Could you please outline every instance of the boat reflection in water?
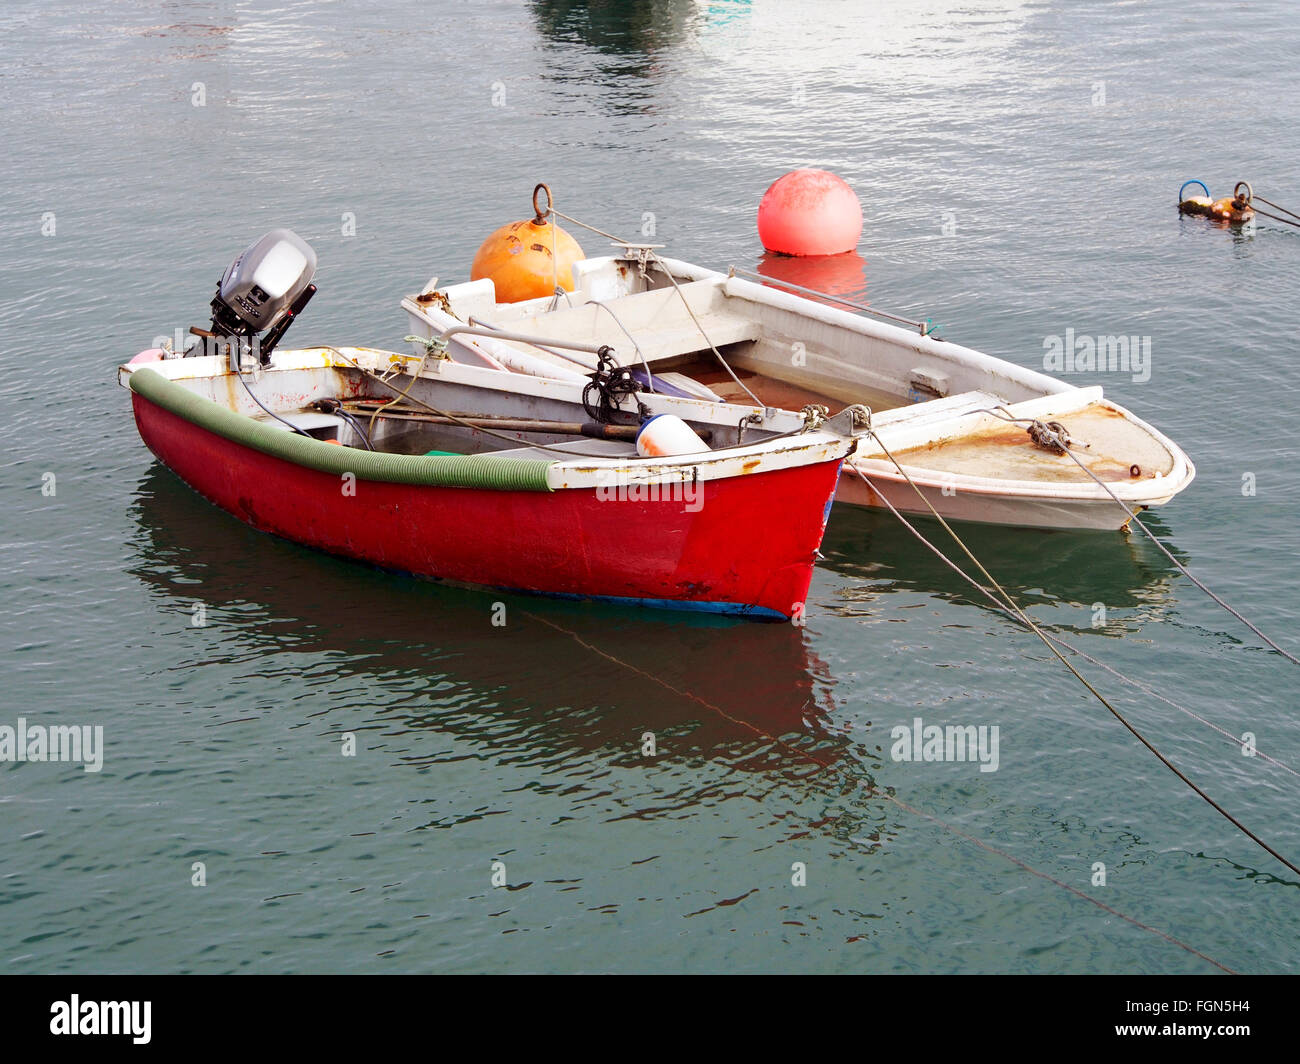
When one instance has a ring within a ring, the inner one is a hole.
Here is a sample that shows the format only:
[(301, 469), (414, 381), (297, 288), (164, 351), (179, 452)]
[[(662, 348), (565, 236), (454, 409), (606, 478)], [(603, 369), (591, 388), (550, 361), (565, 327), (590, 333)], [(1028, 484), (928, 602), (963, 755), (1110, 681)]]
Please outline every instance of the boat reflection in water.
[[(154, 465), (137, 487), (134, 504), (138, 532), (130, 571), (171, 608), (188, 615), (194, 602), (203, 603), (214, 635), (227, 637), (213, 650), (239, 660), (281, 652), (330, 655), (331, 674), (371, 681), (401, 693), (373, 711), (381, 724), (406, 717), (411, 727), (479, 733), (472, 720), (491, 717), (496, 737), (528, 747), (596, 751), (618, 763), (638, 760), (643, 732), (655, 732), (658, 749), (737, 762), (754, 755), (756, 769), (807, 773), (811, 764), (798, 750), (816, 748), (819, 760), (834, 761), (843, 739), (828, 736), (832, 681), (824, 664), (810, 651), (805, 631), (791, 624), (736, 621), (714, 616), (632, 609), (449, 587), (335, 559), (252, 530), (204, 502), (162, 468)], [(471, 705), (473, 714), (431, 712), (434, 702)], [(492, 624), (497, 602), (504, 608), (504, 626)], [(774, 745), (769, 736), (786, 737), (788, 744)]]
[[(1051, 624), (1091, 629), (1094, 604), (1101, 603), (1109, 610), (1137, 611), (1095, 629), (1098, 634), (1124, 636), (1135, 620), (1161, 619), (1177, 599), (1178, 571), (1140, 531), (1119, 535), (962, 523), (955, 529), (977, 558), (1021, 606), (1054, 606), (1067, 611), (1050, 617)], [(863, 580), (863, 594), (871, 599), (891, 589), (919, 591), (992, 610), (994, 605), (949, 568), (890, 513), (834, 505), (821, 550), (824, 557), (818, 566)], [(932, 519), (909, 517), (915, 528), (966, 572), (988, 585), (941, 525)], [(1169, 538), (1160, 518), (1148, 512), (1141, 519), (1164, 543)], [(1187, 557), (1171, 545), (1170, 551), (1184, 565)], [(1069, 614), (1073, 606), (1080, 611), (1072, 624)]]
[(533, 13), (539, 29), (547, 38), (558, 41), (577, 41), (613, 53), (645, 53), (677, 43), (688, 37), (697, 12), (695, 0), (532, 0)]
[(619, 63), (604, 72), (640, 76), (660, 76), (666, 73), (660, 54), (691, 39), (699, 10), (693, 0), (532, 0), (533, 15), (541, 35), (549, 40), (565, 44), (580, 43), (604, 55), (618, 58)]

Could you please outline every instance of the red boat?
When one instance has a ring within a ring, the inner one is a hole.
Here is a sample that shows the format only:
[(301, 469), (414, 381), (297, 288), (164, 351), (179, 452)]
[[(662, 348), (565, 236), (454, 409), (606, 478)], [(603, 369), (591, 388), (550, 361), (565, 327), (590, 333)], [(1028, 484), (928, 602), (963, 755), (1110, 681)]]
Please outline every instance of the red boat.
[[(799, 617), (843, 460), (856, 445), (850, 415), (823, 424), (820, 410), (797, 413), (628, 390), (627, 382), (596, 374), (587, 385), (504, 373), (450, 362), (432, 347), (424, 359), (360, 347), (275, 351), (279, 338), (314, 290), (285, 264), (288, 249), (314, 268), (314, 255), (295, 237), (280, 230), (252, 247), (229, 270), (214, 302), (213, 326), (185, 357), (161, 350), (146, 351), (119, 369), (119, 381), (130, 388), (139, 435), (158, 459), (209, 501), (259, 529), (326, 552), (425, 577), (506, 590), (776, 618)], [(653, 417), (697, 443), (689, 452), (645, 457)], [(279, 303), (270, 314), (256, 315), (248, 309)]]

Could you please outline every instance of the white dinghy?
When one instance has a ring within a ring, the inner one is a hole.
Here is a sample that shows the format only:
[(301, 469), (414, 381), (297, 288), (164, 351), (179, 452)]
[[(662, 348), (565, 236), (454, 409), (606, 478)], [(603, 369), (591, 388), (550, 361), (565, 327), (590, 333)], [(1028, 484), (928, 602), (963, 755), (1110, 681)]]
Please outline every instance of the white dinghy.
[(930, 514), (918, 491), (945, 519), (1062, 529), (1116, 529), (1127, 526), (1132, 512), (1164, 504), (1189, 485), (1196, 471), (1182, 450), (1158, 430), (1104, 397), (1099, 386), (1079, 387), (927, 334), (924, 326), (905, 328), (746, 279), (659, 256), (646, 246), (626, 245), (622, 253), (579, 261), (573, 267), (573, 292), (519, 302), (498, 302), (491, 278), (437, 288), (436, 281), (401, 301), (416, 337), (447, 340), (451, 359), (531, 375), (582, 382), (599, 369), (597, 356), (546, 346), (545, 339), (610, 347), (610, 357), (665, 393), (737, 403), (750, 420), (737, 419), (738, 438), (753, 425), (754, 398), (772, 412), (822, 403), (833, 413), (848, 404), (869, 407), (872, 431), (844, 468), (837, 496), (842, 503), (878, 507), (883, 499), (905, 513)]

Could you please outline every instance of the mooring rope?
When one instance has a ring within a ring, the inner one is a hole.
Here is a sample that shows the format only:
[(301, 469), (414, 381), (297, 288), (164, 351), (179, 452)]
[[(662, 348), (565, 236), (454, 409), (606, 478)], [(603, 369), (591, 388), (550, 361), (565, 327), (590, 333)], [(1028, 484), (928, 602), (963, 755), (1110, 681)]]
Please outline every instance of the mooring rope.
[(990, 853), (1002, 858), (1034, 876), (1063, 889), (1121, 920), (1148, 933), (1155, 935), (1228, 974), (1240, 974), (1234, 970), (1174, 936), (1124, 913), (1082, 890), (1034, 867), (1025, 861), (952, 825), (943, 819), (901, 799), (894, 794), (856, 778), (838, 765), (792, 743), (746, 720), (739, 718), (700, 696), (671, 684), (659, 676), (638, 667), (596, 646), (570, 629), (539, 615), (524, 610), (524, 615), (567, 635), (584, 648), (656, 684), (680, 698), (697, 703), (732, 723), (743, 727), (797, 756), (813, 762), (823, 769), (843, 776), (850, 783), (865, 790), (868, 796), (888, 800), (908, 813), (922, 818)]
[(600, 308), (610, 315), (632, 344), (637, 355), (641, 361), (647, 377), (647, 388), (651, 393), (655, 393), (654, 378), (648, 361), (635, 337), (626, 327), (617, 314), (603, 301), (591, 299), (590, 303)]
[(762, 407), (766, 406), (741, 380), (708, 336), (673, 274), (656, 252), (650, 251), (649, 256), (656, 262), (672, 284), (692, 320), (714, 356), (731, 378), (750, 398), (758, 406)]
[[(409, 335), (404, 339), (409, 342), (417, 342), (423, 344), (425, 349), (418, 365), (412, 374), (412, 378), (406, 389), (399, 393), (386, 404), (376, 408), (371, 414), (368, 431), (365, 437), (368, 447), (370, 438), (374, 433), (375, 423), (380, 414), (408, 397), (410, 391), (422, 373), (429, 358), (435, 351), (439, 351), (439, 357), (444, 357), (448, 346), (446, 341), (430, 338)], [(387, 379), (381, 382), (387, 385)]]
[[(1048, 649), (1118, 721), (1173, 773), (1208, 804), (1246, 836), (1298, 876), (1300, 869), (1242, 823), (1189, 778), (1148, 740), (1070, 662), (989, 572), (918, 487), (873, 428), (868, 427), (868, 432), (933, 515), (985, 578), (997, 591), (1003, 600)], [(851, 460), (847, 463), (883, 501), (884, 495)], [(891, 512), (898, 512), (890, 505)]]
[(1261, 196), (1254, 194), (1252, 189), (1252, 200), (1258, 200), (1300, 221), (1300, 214), (1285, 208)]
[[(674, 276), (660, 257), (652, 249), (647, 249), (647, 255), (657, 263), (676, 291), (693, 322), (715, 358), (736, 384), (746, 393), (756, 406), (766, 408), (767, 404), (763, 403), (743, 382), (711, 341)], [(548, 211), (565, 220), (609, 239), (615, 243), (629, 249), (644, 247), (634, 242), (628, 242), (616, 236), (557, 210), (552, 203), (548, 203)]]
[[(1242, 739), (1220, 725), (1204, 717), (1142, 681), (1127, 675), (1062, 638), (1058, 629), (1052, 629), (1048, 636), (1054, 643), (1093, 665), (1102, 669), (1117, 679), (1168, 705), (1222, 735), (1231, 746), (1242, 747)], [(914, 537), (943, 563), (991, 603), (995, 611), (1023, 627), (1021, 619), (990, 591), (971, 576), (914, 526), (860, 470), (854, 469), (862, 479), (867, 480), (886, 507)], [(1300, 779), (1300, 771), (1255, 747), (1254, 756)]]
[(1134, 511), (1073, 452), (1068, 437), (1035, 419), (1015, 418), (1009, 411), (1001, 412), (995, 409), (981, 411), (992, 414), (1005, 421), (1020, 423), (1031, 422), (1037, 431), (1054, 442), (1059, 448), (1059, 453), (1069, 455), (1079, 467), (1101, 487), (1124, 511), (1128, 517), (1159, 549), (1174, 566), (1217, 604), (1237, 619), (1272, 649), (1294, 664), (1300, 665), (1300, 659), (1283, 648), (1267, 636), (1253, 623), (1213, 591), (1199, 579), (1171, 553), (1163, 543), (1140, 519)]
[(1252, 208), (1256, 215), (1264, 217), (1295, 227), (1300, 228), (1300, 221), (1294, 221), (1256, 208)]

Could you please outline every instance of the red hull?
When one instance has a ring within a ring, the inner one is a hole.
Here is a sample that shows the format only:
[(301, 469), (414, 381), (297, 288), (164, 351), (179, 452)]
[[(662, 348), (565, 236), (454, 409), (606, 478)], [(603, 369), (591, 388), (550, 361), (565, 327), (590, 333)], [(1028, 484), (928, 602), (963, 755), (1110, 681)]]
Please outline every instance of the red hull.
[(500, 491), (355, 481), (355, 495), (344, 495), (341, 477), (308, 469), (227, 440), (190, 423), (134, 393), (133, 408), (140, 435), (151, 451), (194, 490), (253, 527), (326, 552), (425, 577), (541, 594), (634, 600), (649, 604), (788, 617), (804, 602), (839, 472), (839, 461), (703, 482), (692, 513), (683, 502), (601, 500), (594, 489), (563, 489), (552, 492)]

